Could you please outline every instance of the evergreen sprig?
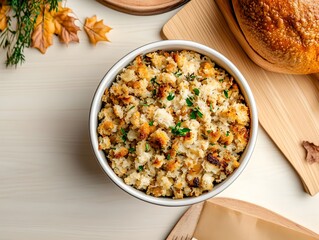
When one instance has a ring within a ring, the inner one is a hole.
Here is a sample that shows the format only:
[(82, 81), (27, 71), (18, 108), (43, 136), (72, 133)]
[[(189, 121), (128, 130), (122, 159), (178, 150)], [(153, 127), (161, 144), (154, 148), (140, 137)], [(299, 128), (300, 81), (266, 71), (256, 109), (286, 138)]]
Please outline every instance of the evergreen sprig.
[[(25, 47), (30, 47), (31, 43), (31, 38), (33, 30), (35, 26), (36, 20), (41, 10), (44, 6), (49, 5), (51, 10), (57, 10), (59, 0), (8, 0), (6, 4), (11, 7), (10, 11), (7, 16), (8, 18), (7, 27), (0, 35), (0, 47), (7, 51), (7, 55), (6, 66), (16, 66), (23, 63), (25, 61), (24, 50)], [(15, 24), (13, 24), (13, 20), (15, 20)]]

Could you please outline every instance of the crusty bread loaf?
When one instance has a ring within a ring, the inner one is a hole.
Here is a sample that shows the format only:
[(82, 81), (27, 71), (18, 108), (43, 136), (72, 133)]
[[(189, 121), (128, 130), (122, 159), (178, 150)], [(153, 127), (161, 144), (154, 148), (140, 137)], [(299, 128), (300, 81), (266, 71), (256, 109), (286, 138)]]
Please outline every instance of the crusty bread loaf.
[(307, 74), (319, 72), (319, 0), (232, 0), (234, 11), (240, 27), (247, 41), (254, 50), (258, 54), (267, 61), (278, 66), (281, 73), (302, 74)]

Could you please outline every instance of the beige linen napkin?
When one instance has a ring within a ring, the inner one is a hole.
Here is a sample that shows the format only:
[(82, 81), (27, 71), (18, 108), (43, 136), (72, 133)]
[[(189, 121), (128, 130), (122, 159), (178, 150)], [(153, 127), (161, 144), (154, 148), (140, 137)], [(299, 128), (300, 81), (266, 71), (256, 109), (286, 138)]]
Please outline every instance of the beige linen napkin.
[(212, 202), (207, 201), (204, 206), (193, 237), (199, 240), (318, 240), (319, 238), (291, 229), (273, 222), (267, 221), (256, 216), (221, 206)]

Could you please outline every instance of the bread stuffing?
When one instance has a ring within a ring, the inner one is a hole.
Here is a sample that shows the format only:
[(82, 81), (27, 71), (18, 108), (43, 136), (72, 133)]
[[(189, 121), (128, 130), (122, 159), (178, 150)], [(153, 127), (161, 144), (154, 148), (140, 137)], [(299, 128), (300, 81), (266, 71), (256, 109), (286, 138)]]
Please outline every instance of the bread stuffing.
[(226, 179), (234, 170), (240, 166), (240, 157), (247, 145), (249, 138), (250, 120), (249, 109), (234, 78), (209, 58), (193, 51), (183, 50), (179, 51), (158, 51), (139, 56), (119, 73), (110, 88), (106, 89), (102, 99), (102, 107), (98, 115), (99, 124), (97, 129), (99, 137), (99, 147), (105, 154), (112, 169), (125, 183), (150, 195), (157, 197), (167, 197), (177, 199), (198, 196), (213, 189), (215, 185)]

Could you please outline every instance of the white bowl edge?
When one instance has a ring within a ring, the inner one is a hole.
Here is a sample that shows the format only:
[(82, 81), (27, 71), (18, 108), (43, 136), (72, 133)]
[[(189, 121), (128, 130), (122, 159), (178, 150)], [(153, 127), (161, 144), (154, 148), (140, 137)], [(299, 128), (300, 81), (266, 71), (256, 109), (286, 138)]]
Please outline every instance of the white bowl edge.
[[(91, 105), (89, 120), (89, 126), (91, 143), (96, 157), (104, 171), (105, 171), (111, 180), (122, 189), (131, 195), (150, 203), (165, 206), (182, 206), (194, 204), (208, 199), (218, 194), (228, 187), (242, 172), (248, 163), (256, 143), (258, 131), (258, 117), (256, 104), (250, 88), (244, 77), (233, 63), (220, 53), (204, 45), (195, 42), (183, 40), (164, 40), (156, 42), (150, 43), (136, 49), (129, 53), (117, 62), (106, 74), (101, 81), (94, 95)], [(158, 198), (148, 195), (143, 192), (125, 184), (122, 179), (117, 176), (110, 167), (102, 150), (98, 150), (98, 137), (97, 130), (98, 122), (97, 117), (102, 105), (101, 98), (106, 88), (110, 86), (118, 73), (131, 62), (132, 62), (137, 55), (145, 54), (149, 52), (160, 50), (172, 51), (173, 50), (184, 50), (191, 50), (200, 53), (209, 57), (234, 77), (240, 88), (250, 109), (250, 116), (251, 120), (250, 129), (250, 138), (247, 146), (240, 159), (241, 163), (238, 169), (237, 169), (225, 180), (214, 187), (214, 189), (197, 197), (191, 197), (182, 199)]]

